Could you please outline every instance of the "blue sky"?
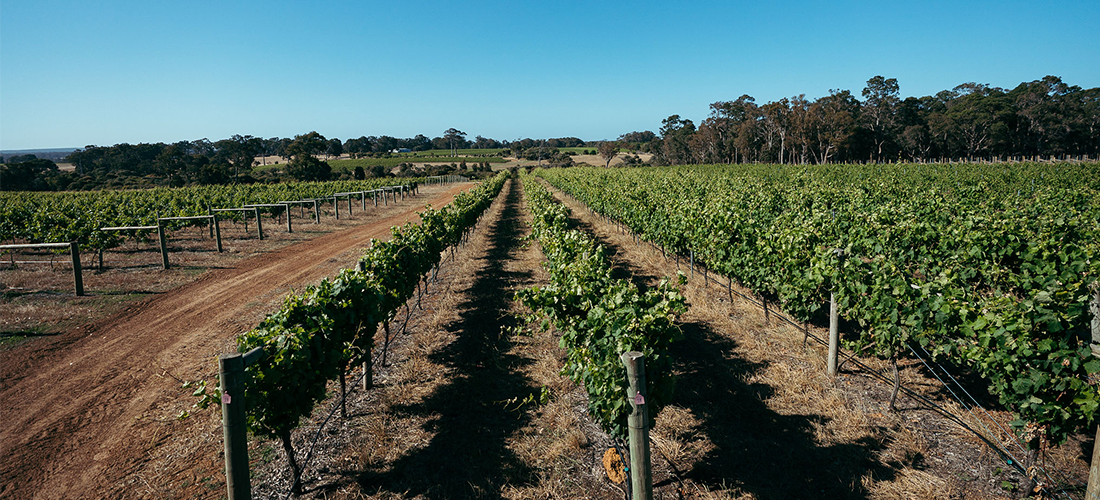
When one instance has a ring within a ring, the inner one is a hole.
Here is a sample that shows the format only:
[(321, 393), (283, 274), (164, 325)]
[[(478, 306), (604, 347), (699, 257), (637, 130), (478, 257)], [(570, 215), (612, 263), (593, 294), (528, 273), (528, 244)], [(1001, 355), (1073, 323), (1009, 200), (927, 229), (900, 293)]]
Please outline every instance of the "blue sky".
[(858, 93), (875, 74), (898, 79), (902, 96), (927, 95), (971, 81), (1009, 88), (1050, 74), (1085, 88), (1100, 86), (1100, 1), (891, 1), (887, 0), (670, 2), (403, 2), (195, 1), (189, 2), (4, 0), (0, 7), (0, 150), (226, 138), (234, 134), (289, 137), (315, 130), (328, 137), (441, 135), (449, 127), (496, 139), (576, 136), (586, 140), (611, 139), (633, 130), (658, 130), (662, 119), (675, 113), (700, 123), (707, 116), (709, 103), (749, 94), (761, 103), (803, 93), (814, 99), (838, 88)]

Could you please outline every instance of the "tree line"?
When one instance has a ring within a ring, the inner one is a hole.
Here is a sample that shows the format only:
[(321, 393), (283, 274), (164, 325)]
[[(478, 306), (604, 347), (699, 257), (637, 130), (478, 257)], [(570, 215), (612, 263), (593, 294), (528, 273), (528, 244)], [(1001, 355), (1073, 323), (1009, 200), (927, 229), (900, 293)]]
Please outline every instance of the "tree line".
[(746, 163), (750, 162), (797, 163), (929, 161), (947, 158), (1022, 158), (1038, 156), (1100, 155), (1100, 88), (1083, 89), (1052, 76), (1021, 84), (1011, 90), (969, 82), (930, 96), (901, 98), (897, 79), (874, 76), (861, 92), (862, 102), (848, 90), (831, 90), (829, 95), (811, 101), (803, 94), (759, 105), (748, 94), (731, 101), (712, 102), (709, 115), (700, 125), (674, 114), (663, 120), (658, 134), (648, 131), (620, 135), (619, 143), (628, 149), (654, 153), (657, 164)]
[[(249, 135), (237, 135), (217, 141), (205, 139), (167, 143), (118, 144), (111, 146), (90, 145), (69, 154), (63, 161), (73, 165), (74, 172), (61, 171), (53, 160), (29, 155), (12, 156), (0, 162), (0, 191), (46, 191), (224, 184), (297, 180), (326, 180), (337, 177), (322, 157), (335, 158), (347, 154), (354, 158), (391, 156), (394, 152), (408, 151), (448, 150), (453, 157), (461, 149), (499, 149), (522, 151), (538, 147), (550, 148), (583, 146), (585, 142), (575, 137), (538, 140), (528, 138), (511, 141), (479, 137), (469, 141), (466, 133), (451, 127), (441, 136), (430, 139), (423, 135), (402, 139), (390, 136), (363, 136), (342, 141), (313, 132), (289, 138), (262, 138)], [(392, 175), (380, 166), (338, 175), (359, 178)], [(269, 157), (277, 157), (273, 162), (282, 164), (278, 169), (253, 169), (267, 163)]]

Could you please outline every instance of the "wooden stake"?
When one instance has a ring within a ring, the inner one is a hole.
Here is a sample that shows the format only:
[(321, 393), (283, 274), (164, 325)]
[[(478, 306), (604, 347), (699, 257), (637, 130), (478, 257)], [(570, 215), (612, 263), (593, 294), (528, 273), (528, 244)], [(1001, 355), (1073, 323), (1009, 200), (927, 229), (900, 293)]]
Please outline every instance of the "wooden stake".
[(79, 244), (76, 242), (70, 242), (70, 250), (72, 258), (72, 263), (74, 275), (75, 289), (77, 296), (84, 296), (84, 289), (82, 279), (82, 269), (81, 265)]
[(166, 270), (169, 269), (169, 264), (167, 247), (164, 223), (158, 219), (157, 228), (159, 245), (162, 257), (162, 269)]
[(834, 377), (837, 373), (837, 365), (839, 346), (839, 330), (836, 299), (835, 292), (830, 292), (829, 315), (829, 343), (827, 363), (827, 374)]
[(222, 402), (223, 439), (224, 443), (227, 491), (229, 500), (251, 499), (246, 425), (245, 411), (245, 396), (243, 392), (243, 375), (245, 363), (240, 353), (219, 356), (219, 362)]
[(220, 231), (220, 223), (219, 219), (215, 213), (211, 216), (213, 217), (212, 224), (214, 229), (214, 233), (216, 242), (217, 250), (219, 253), (223, 252), (223, 249)]
[[(1100, 425), (1097, 425), (1096, 437), (1093, 450), (1088, 483), (1085, 496), (1086, 499), (1093, 499), (1100, 498)], [(1092, 337), (1092, 351), (1095, 356), (1100, 357), (1100, 288), (1094, 282), (1094, 293), (1090, 308), (1092, 315), (1091, 329)]]
[(621, 355), (627, 374), (629, 385), (627, 398), (633, 409), (628, 419), (631, 488), (633, 500), (652, 500), (653, 495), (648, 423), (648, 407), (646, 403), (646, 393), (644, 356), (641, 352), (631, 351)]
[(255, 206), (254, 210), (258, 235), (258, 240), (264, 240), (263, 234), (261, 218), (259, 208)]

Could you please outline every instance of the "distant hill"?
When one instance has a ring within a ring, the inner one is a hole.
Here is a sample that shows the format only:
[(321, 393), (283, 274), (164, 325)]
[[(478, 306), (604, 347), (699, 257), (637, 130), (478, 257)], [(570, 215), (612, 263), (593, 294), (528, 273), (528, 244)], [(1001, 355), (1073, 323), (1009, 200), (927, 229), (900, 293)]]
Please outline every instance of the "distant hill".
[(48, 159), (58, 162), (73, 152), (82, 148), (48, 148), (44, 149), (10, 150), (0, 150), (0, 155), (5, 161), (9, 158), (14, 156), (31, 155), (35, 155), (37, 158)]

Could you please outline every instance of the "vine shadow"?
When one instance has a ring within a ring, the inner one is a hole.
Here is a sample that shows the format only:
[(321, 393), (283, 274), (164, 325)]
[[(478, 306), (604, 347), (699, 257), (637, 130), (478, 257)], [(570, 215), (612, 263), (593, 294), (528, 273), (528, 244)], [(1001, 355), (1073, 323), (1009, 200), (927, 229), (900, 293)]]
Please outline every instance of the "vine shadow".
[(815, 436), (815, 427), (827, 423), (826, 417), (812, 413), (782, 414), (768, 407), (766, 401), (774, 395), (774, 389), (767, 384), (745, 382), (768, 365), (737, 357), (735, 341), (713, 332), (705, 323), (686, 323), (681, 325), (685, 338), (674, 345), (672, 351), (676, 363), (677, 381), (674, 403), (690, 410), (701, 423), (698, 430), (716, 446), (685, 473), (685, 477), (713, 489), (724, 489), (733, 486), (762, 498), (811, 498), (866, 499), (868, 494), (861, 484), (861, 478), (868, 474), (877, 480), (888, 480), (894, 477), (895, 469), (879, 462), (874, 454), (885, 447), (883, 442), (869, 436), (848, 443), (821, 444)]
[(513, 186), (506, 193), (500, 218), (488, 228), (488, 249), (482, 258), (484, 266), (465, 295), (466, 299), (458, 305), (459, 319), (445, 327), (457, 336), (454, 342), (430, 356), (431, 360), (453, 369), (452, 381), (440, 387), (420, 404), (393, 407), (393, 413), (408, 415), (432, 415), (436, 417), (423, 425), (433, 436), (429, 443), (400, 458), (386, 472), (362, 471), (356, 479), (364, 491), (386, 490), (406, 496), (433, 499), (464, 498), (500, 498), (502, 486), (528, 484), (535, 480), (534, 473), (507, 446), (507, 439), (529, 422), (526, 412), (509, 410), (505, 403), (510, 399), (525, 397), (533, 391), (533, 382), (520, 371), (531, 361), (509, 353), (512, 342), (505, 329), (514, 326), (515, 319), (507, 314), (512, 298), (511, 285), (530, 282), (534, 272), (505, 270), (504, 264), (522, 245), (518, 187)]

